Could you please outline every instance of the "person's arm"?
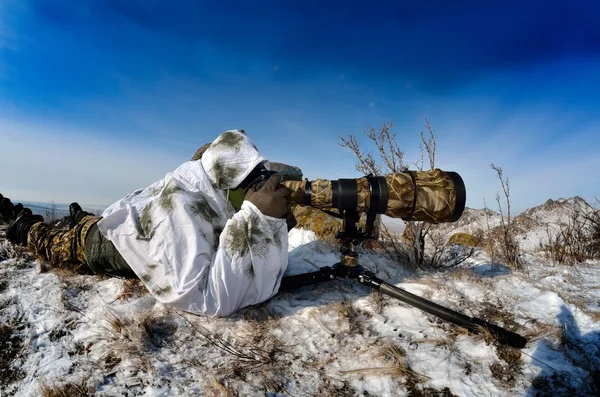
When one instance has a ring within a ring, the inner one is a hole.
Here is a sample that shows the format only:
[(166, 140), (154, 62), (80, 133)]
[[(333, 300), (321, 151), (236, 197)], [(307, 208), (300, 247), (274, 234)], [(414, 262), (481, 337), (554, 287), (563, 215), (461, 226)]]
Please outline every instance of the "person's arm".
[(286, 197), (290, 191), (279, 185), (281, 181), (280, 175), (274, 175), (261, 190), (247, 195), (242, 207), (226, 224), (220, 236), (219, 243), (210, 270), (204, 293), (205, 311), (207, 315), (227, 316), (243, 307), (262, 302), (276, 294), (287, 266), (288, 248), (287, 226), (285, 216), (288, 210)]

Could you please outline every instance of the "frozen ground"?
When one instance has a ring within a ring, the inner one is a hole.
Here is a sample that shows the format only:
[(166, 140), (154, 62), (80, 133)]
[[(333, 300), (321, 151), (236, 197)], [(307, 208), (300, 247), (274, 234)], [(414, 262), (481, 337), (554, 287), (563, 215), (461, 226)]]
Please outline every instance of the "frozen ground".
[[(553, 266), (534, 253), (526, 254), (527, 271), (516, 273), (498, 265), (491, 265), (485, 253), (479, 252), (460, 268), (440, 273), (408, 273), (384, 257), (371, 253), (362, 254), (360, 263), (390, 283), (464, 313), (481, 317), (527, 336), (529, 342), (523, 350), (501, 347), (402, 303), (373, 292), (352, 280), (341, 280), (282, 293), (261, 305), (244, 310), (229, 319), (210, 319), (177, 312), (156, 303), (152, 297), (125, 280), (40, 271), (38, 263), (10, 246), (0, 231), (0, 396), (38, 396), (54, 387), (64, 387), (68, 396), (85, 389), (100, 396), (236, 396), (405, 396), (559, 396), (594, 395), (600, 376), (600, 263), (583, 263), (573, 267)], [(337, 248), (315, 240), (313, 233), (294, 229), (290, 234), (290, 274), (333, 264), (338, 260)]]

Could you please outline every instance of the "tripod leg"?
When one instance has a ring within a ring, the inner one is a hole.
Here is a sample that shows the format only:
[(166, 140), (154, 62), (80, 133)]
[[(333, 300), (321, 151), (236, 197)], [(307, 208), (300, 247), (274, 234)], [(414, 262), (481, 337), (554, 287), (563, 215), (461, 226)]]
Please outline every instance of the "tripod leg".
[(528, 340), (522, 336), (481, 319), (470, 317), (442, 306), (385, 282), (370, 274), (366, 273), (358, 277), (360, 283), (378, 290), (382, 293), (391, 296), (419, 309), (436, 316), (444, 320), (466, 328), (471, 331), (477, 333), (481, 332), (482, 328), (490, 332), (497, 340), (501, 344), (507, 345), (518, 348), (524, 348)]
[(319, 271), (284, 277), (282, 279), (280, 287), (280, 291), (286, 290), (294, 288), (298, 288), (304, 286), (332, 280), (336, 278), (336, 273), (334, 269), (330, 267), (322, 267)]

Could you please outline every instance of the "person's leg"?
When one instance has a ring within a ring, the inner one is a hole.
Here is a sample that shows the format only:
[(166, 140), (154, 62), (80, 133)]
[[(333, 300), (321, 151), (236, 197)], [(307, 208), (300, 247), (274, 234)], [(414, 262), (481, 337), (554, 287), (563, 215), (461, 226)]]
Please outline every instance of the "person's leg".
[(69, 206), (71, 221), (71, 229), (67, 231), (54, 229), (48, 225), (43, 223), (40, 215), (31, 215), (31, 210), (25, 209), (14, 224), (10, 227), (7, 236), (13, 243), (27, 246), (36, 257), (48, 262), (54, 267), (68, 268), (98, 274), (104, 274), (115, 277), (137, 277), (111, 242), (101, 234), (96, 224), (101, 218), (84, 211), (77, 203), (73, 203)]
[(73, 228), (67, 231), (55, 230), (45, 223), (39, 222), (32, 225), (28, 231), (26, 244), (35, 256), (50, 263), (54, 267), (63, 267), (75, 270), (85, 270), (81, 268), (86, 264), (86, 259), (84, 251), (85, 245), (85, 240), (89, 231), (101, 218), (91, 215), (85, 215)]
[(136, 278), (136, 275), (121, 255), (111, 241), (104, 237), (96, 224), (90, 230), (85, 241), (85, 255), (88, 267), (96, 274), (105, 274), (113, 277)]

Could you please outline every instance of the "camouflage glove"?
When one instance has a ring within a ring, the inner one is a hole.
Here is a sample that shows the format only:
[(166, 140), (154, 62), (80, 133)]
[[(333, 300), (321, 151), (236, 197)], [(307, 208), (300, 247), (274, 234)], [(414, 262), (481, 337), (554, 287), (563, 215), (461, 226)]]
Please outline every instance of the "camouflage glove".
[(244, 200), (249, 201), (257, 207), (264, 215), (276, 218), (284, 218), (288, 212), (287, 196), (291, 193), (291, 190), (285, 187), (280, 185), (282, 178), (281, 174), (274, 174), (257, 192), (252, 188), (249, 189), (244, 198)]

